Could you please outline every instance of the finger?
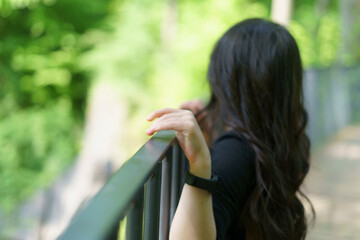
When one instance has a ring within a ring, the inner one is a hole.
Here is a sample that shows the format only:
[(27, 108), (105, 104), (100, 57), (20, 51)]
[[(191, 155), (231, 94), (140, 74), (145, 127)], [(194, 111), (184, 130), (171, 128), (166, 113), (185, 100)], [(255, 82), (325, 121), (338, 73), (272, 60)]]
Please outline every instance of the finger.
[(179, 108), (182, 109), (191, 109), (192, 103), (192, 101), (188, 101), (183, 103), (182, 103)]
[(190, 122), (195, 120), (194, 115), (189, 111), (183, 111), (185, 110), (177, 112), (171, 113), (167, 113), (163, 115), (158, 118), (151, 124), (149, 128), (153, 127), (162, 122), (170, 120), (177, 121), (181, 123), (187, 122), (190, 121)]
[(165, 114), (170, 113), (178, 112), (180, 110), (176, 109), (168, 108), (162, 108), (164, 109), (159, 109), (155, 111), (154, 111), (147, 116), (147, 120), (150, 121), (151, 121), (156, 118), (160, 117)]
[(153, 125), (154, 126), (158, 123), (167, 119), (173, 118), (177, 120), (178, 121), (182, 121), (181, 119), (185, 114), (181, 112), (177, 112), (173, 113), (168, 113), (161, 116), (154, 121), (153, 122), (149, 127), (150, 129)]
[(185, 128), (186, 123), (183, 121), (179, 121), (179, 119), (177, 118), (166, 118), (168, 119), (163, 119), (153, 124), (145, 131), (147, 133), (145, 134), (151, 135), (157, 132), (165, 130), (173, 130), (177, 132), (182, 132)]
[[(146, 131), (146, 133), (150, 135), (157, 131), (165, 130), (169, 130), (182, 131), (186, 128), (190, 128), (193, 127), (196, 122), (194, 115), (189, 111), (183, 111), (185, 110), (173, 113), (168, 113), (161, 116), (160, 118), (156, 119)], [(168, 123), (171, 122), (174, 124), (173, 128), (169, 129), (162, 129), (158, 126), (162, 126), (162, 124)]]
[(203, 107), (204, 107), (202, 102), (200, 101), (202, 100), (191, 100), (193, 101), (188, 101), (184, 103), (180, 106), (180, 109), (188, 109), (195, 113), (199, 112)]

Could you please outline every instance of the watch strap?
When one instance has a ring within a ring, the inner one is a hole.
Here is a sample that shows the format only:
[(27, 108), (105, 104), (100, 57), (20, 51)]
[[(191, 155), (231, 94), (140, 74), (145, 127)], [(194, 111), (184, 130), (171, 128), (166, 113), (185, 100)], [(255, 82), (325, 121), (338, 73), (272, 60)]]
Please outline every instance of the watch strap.
[(192, 186), (209, 191), (211, 193), (215, 191), (218, 179), (219, 178), (215, 175), (214, 177), (213, 175), (211, 179), (206, 179), (199, 177), (196, 176), (192, 174), (188, 171), (186, 171), (184, 177), (184, 182), (189, 185)]

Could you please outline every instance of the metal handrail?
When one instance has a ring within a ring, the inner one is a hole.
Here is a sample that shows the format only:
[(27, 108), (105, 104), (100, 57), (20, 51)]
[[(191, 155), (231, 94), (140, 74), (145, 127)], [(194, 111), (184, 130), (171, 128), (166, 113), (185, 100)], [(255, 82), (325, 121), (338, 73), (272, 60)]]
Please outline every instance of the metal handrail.
[(156, 134), (138, 150), (135, 155), (126, 162), (110, 179), (98, 193), (85, 206), (80, 209), (64, 232), (59, 237), (60, 240), (77, 239), (97, 240), (104, 239), (117, 239), (118, 234), (119, 222), (127, 215), (126, 234), (126, 240), (138, 240), (142, 239), (147, 240), (168, 239), (169, 228), (177, 206), (183, 184), (181, 180), (185, 171), (187, 162), (183, 153), (178, 145), (173, 131), (163, 131)]

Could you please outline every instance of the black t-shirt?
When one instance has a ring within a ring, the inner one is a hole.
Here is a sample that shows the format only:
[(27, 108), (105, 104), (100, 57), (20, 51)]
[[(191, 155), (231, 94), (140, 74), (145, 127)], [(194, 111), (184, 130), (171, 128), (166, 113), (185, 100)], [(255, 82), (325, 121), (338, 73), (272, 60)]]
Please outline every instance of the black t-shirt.
[(214, 143), (210, 150), (212, 161), (212, 174), (218, 175), (218, 183), (216, 191), (213, 194), (213, 208), (217, 233), (217, 240), (240, 240), (245, 239), (245, 229), (240, 225), (239, 227), (239, 216), (248, 197), (254, 187), (255, 179), (255, 175), (254, 160), (255, 156), (249, 144), (245, 138), (234, 131), (230, 131), (219, 136)]

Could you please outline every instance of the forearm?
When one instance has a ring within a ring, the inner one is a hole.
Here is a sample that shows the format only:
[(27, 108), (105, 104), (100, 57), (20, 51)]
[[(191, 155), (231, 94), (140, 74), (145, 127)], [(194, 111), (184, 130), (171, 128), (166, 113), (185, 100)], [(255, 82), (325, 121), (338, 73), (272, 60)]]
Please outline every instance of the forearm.
[(170, 233), (170, 240), (186, 239), (203, 240), (210, 240), (216, 238), (216, 230), (212, 206), (212, 197), (210, 192), (194, 187), (185, 184), (183, 189), (179, 203), (171, 226)]
[[(216, 238), (216, 231), (214, 218), (212, 204), (212, 196), (209, 191), (188, 185), (189, 184), (184, 184), (184, 185), (180, 199), (170, 230), (170, 240), (186, 239), (203, 240), (210, 240)], [(202, 178), (209, 179), (211, 178), (211, 162), (209, 153), (207, 151), (197, 155), (199, 157), (190, 162), (190, 173)]]

